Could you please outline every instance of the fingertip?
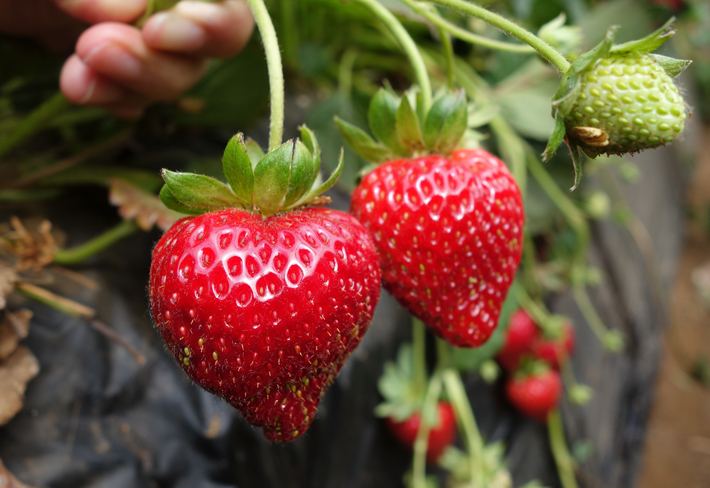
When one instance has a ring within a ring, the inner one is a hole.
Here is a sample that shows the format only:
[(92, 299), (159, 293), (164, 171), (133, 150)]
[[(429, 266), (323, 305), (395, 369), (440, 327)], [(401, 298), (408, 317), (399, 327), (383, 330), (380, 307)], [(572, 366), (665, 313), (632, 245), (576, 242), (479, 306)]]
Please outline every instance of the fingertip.
[(154, 49), (175, 52), (184, 52), (188, 53), (197, 51), (203, 47), (207, 39), (207, 35), (204, 29), (197, 23), (174, 12), (164, 12), (152, 16), (143, 28), (142, 33), (143, 38), (147, 46)]
[(77, 104), (83, 104), (87, 94), (91, 89), (91, 85), (94, 83), (95, 77), (94, 73), (85, 65), (77, 55), (73, 55), (64, 63), (60, 76), (60, 88), (65, 97), (70, 101)]

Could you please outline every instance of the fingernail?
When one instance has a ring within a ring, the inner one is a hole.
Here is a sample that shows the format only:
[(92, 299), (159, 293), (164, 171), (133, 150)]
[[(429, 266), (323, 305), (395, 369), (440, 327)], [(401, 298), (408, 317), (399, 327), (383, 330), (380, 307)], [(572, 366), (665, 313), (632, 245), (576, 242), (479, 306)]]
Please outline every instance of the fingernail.
[(133, 79), (140, 77), (143, 70), (141, 62), (131, 53), (124, 48), (117, 46), (115, 43), (109, 42), (97, 46), (90, 50), (83, 60), (88, 65), (93, 67), (103, 73), (109, 73), (120, 78)]
[(183, 16), (202, 23), (209, 24), (220, 21), (224, 14), (224, 10), (222, 6), (201, 1), (197, 1), (183, 0), (176, 5), (174, 9), (175, 11)]
[(203, 29), (190, 20), (176, 13), (161, 13), (156, 15), (150, 20), (152, 29), (154, 29), (157, 35), (159, 47), (166, 49), (196, 49), (201, 47), (204, 43), (206, 39), (206, 35)]

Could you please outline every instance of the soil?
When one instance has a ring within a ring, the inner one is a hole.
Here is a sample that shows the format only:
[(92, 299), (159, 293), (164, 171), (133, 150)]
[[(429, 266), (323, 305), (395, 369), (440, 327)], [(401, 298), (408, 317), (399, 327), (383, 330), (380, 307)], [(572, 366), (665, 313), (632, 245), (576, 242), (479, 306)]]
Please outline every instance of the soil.
[[(690, 374), (702, 361), (710, 361), (710, 146), (701, 153), (690, 184), (689, 199), (689, 214), (686, 243), (679, 267), (679, 271), (670, 299), (670, 324), (665, 337), (665, 349), (656, 386), (656, 397), (650, 419), (643, 462), (638, 484), (639, 488), (667, 488), (671, 487), (704, 488), (710, 486), (710, 383), (703, 384)], [(704, 130), (704, 141), (710, 141), (710, 126)]]

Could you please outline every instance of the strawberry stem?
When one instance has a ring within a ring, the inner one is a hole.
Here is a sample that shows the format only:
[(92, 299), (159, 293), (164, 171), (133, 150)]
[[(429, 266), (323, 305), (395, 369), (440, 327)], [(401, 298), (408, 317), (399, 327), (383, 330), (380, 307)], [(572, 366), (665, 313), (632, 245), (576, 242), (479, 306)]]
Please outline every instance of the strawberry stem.
[(69, 106), (67, 101), (61, 93), (57, 92), (28, 115), (22, 118), (15, 128), (8, 134), (0, 138), (0, 158), (7, 154), (18, 145), (46, 126), (49, 121)]
[(385, 7), (376, 0), (357, 0), (363, 5), (367, 7), (374, 15), (386, 25), (396, 39), (407, 56), (412, 67), (418, 84), (421, 91), (424, 109), (426, 110), (431, 106), (432, 98), (432, 90), (431, 83), (423, 57), (415, 42), (407, 31), (396, 17)]
[(425, 5), (416, 0), (403, 0), (404, 3), (415, 12), (427, 20), (441, 31), (445, 31), (454, 37), (471, 44), (486, 48), (502, 51), (520, 53), (533, 53), (535, 50), (530, 46), (526, 44), (518, 44), (505, 42), (479, 35), (462, 28), (438, 15), (433, 6)]
[(538, 54), (557, 68), (561, 73), (565, 73), (570, 69), (570, 64), (565, 57), (544, 40), (501, 15), (497, 14), (478, 5), (461, 0), (429, 0), (430, 2), (454, 9), (465, 14), (478, 18), (496, 27), (526, 43), (538, 52)]
[(430, 379), (422, 409), (420, 415), (420, 425), (414, 445), (414, 455), (412, 469), (412, 488), (427, 488), (426, 471), (426, 457), (428, 446), (429, 433), (432, 426), (428, 420), (438, 417), (438, 410), (437, 405), (441, 392), (441, 378), (437, 372)]
[(418, 318), (412, 318), (412, 356), (414, 376), (414, 383), (418, 395), (424, 395), (427, 388), (426, 348), (426, 332), (424, 324)]
[(442, 376), (448, 398), (452, 405), (456, 414), (457, 421), (464, 437), (469, 457), (469, 463), (471, 471), (471, 478), (472, 488), (477, 488), (481, 486), (483, 469), (483, 454), (484, 444), (479, 430), (459, 372), (450, 368), (443, 371)]
[(271, 18), (263, 0), (247, 0), (253, 15), (260, 34), (266, 57), (270, 88), (270, 107), (271, 111), (270, 118), (269, 151), (274, 150), (282, 144), (284, 130), (285, 94), (283, 68), (280, 49), (276, 32)]
[(559, 478), (563, 488), (577, 488), (577, 484), (574, 472), (573, 460), (569, 452), (565, 439), (562, 420), (558, 408), (548, 415), (547, 425), (551, 449), (558, 471)]
[(122, 221), (121, 223), (84, 243), (72, 248), (57, 251), (52, 263), (65, 266), (74, 265), (81, 263), (111, 246), (120, 240), (132, 234), (138, 230), (137, 225), (132, 221)]

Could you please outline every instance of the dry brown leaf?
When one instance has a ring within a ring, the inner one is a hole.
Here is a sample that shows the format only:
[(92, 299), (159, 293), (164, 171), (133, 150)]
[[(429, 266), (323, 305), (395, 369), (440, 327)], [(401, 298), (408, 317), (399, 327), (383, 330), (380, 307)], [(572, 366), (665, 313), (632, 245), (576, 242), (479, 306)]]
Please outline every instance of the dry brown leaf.
[(13, 312), (6, 312), (0, 322), (0, 361), (6, 358), (17, 349), (19, 342), (27, 336), (29, 330), (29, 326), (32, 315), (32, 311), (24, 309)]
[(18, 480), (5, 466), (0, 459), (0, 488), (30, 488), (30, 486), (23, 483)]
[(109, 199), (112, 205), (116, 206), (122, 218), (135, 221), (140, 228), (148, 232), (155, 225), (162, 230), (166, 230), (183, 215), (166, 208), (158, 197), (124, 180), (118, 179), (112, 179), (110, 186)]
[(56, 238), (52, 231), (52, 225), (48, 220), (24, 222), (16, 217), (12, 217), (8, 225), (3, 225), (0, 229), (0, 247), (14, 259), (16, 271), (35, 270), (40, 270), (52, 262), (58, 246)]
[(39, 370), (39, 364), (36, 358), (29, 349), (23, 346), (19, 346), (12, 354), (0, 363), (0, 426), (9, 422), (21, 409), (23, 405), (24, 395), (28, 382), (38, 374)]
[(7, 303), (6, 298), (14, 289), (17, 278), (17, 274), (15, 270), (7, 264), (3, 262), (0, 262), (0, 310), (4, 309)]

